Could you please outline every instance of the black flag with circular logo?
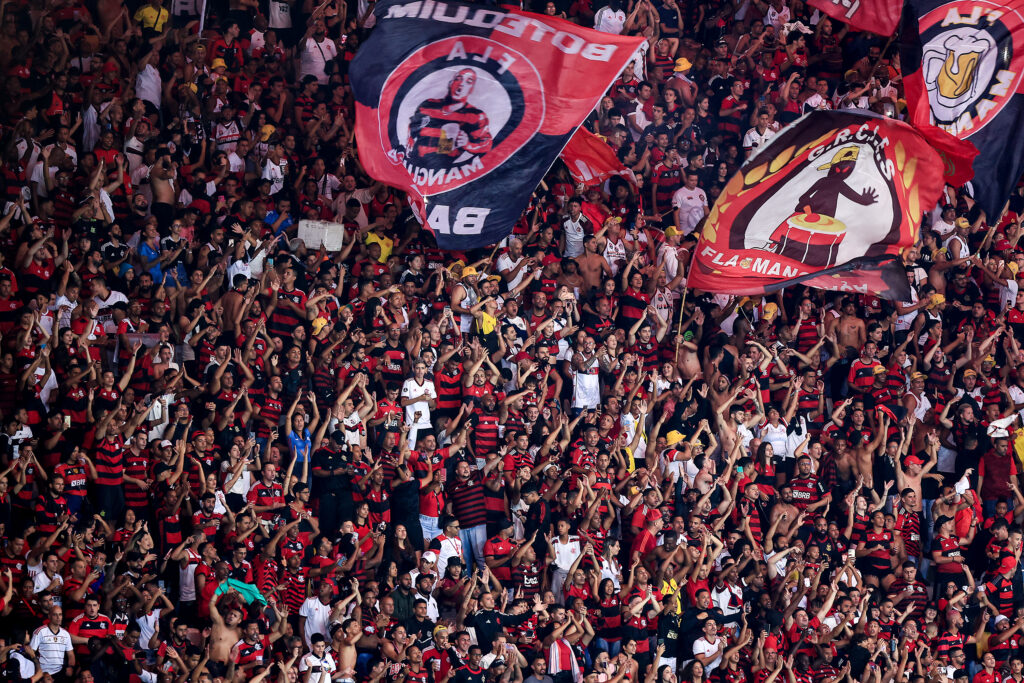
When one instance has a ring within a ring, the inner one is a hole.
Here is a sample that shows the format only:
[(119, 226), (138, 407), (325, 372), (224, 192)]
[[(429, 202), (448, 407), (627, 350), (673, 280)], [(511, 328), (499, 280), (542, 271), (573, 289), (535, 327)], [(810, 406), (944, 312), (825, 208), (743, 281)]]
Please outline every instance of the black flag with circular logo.
[(974, 197), (992, 223), (997, 220), (1013, 188), (1024, 171), (1024, 0), (910, 0), (903, 16), (901, 62), (911, 123), (918, 126), (934, 125), (975, 146), (979, 154), (974, 160)]
[(418, 1), (378, 3), (377, 25), (352, 62), (349, 75), (356, 102), (356, 136), (360, 160), (371, 177), (407, 191), (420, 220), (434, 232), (440, 248), (462, 250), (493, 244), (509, 234), (538, 184), (579, 125), (591, 112), (645, 39), (595, 31), (558, 18), (459, 2)]

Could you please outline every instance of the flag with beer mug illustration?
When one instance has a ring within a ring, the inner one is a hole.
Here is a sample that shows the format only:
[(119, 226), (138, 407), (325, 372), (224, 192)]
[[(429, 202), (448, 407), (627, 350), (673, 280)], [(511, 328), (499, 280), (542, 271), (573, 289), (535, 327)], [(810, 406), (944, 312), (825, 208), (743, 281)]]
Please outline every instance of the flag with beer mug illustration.
[(901, 62), (911, 123), (918, 127), (935, 126), (976, 147), (978, 152), (973, 162), (973, 195), (991, 222), (996, 220), (1024, 169), (1024, 23), (1024, 0), (911, 0), (904, 15), (901, 49)]
[(704, 223), (687, 284), (701, 290), (746, 295), (766, 294), (797, 283), (825, 289), (874, 294), (897, 300), (909, 299), (908, 281), (900, 258), (902, 250), (915, 244), (925, 209), (934, 205), (944, 188), (943, 165), (939, 156), (925, 138), (911, 126), (868, 111), (812, 111), (778, 133), (747, 162), (727, 184)]

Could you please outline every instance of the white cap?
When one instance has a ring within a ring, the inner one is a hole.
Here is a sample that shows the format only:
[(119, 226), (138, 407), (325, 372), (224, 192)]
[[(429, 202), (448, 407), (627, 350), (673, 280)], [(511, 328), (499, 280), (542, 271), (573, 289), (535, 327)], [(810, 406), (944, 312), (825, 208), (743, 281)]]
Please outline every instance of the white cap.
[(437, 562), (437, 555), (432, 551), (427, 551), (423, 554), (421, 559), (430, 562)]

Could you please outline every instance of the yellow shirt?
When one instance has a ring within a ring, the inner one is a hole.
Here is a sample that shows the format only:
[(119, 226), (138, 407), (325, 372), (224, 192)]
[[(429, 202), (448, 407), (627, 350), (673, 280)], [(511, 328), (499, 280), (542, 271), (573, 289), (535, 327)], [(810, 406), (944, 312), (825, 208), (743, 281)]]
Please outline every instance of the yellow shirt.
[(393, 250), (394, 241), (390, 238), (371, 232), (366, 235), (364, 242), (367, 245), (375, 242), (380, 245), (380, 255), (379, 262), (383, 264), (387, 262)]
[(140, 23), (142, 27), (151, 29), (159, 33), (163, 31), (163, 28), (170, 16), (169, 11), (162, 7), (156, 8), (151, 5), (147, 4), (137, 10), (134, 16), (134, 21)]
[(486, 311), (481, 311), (481, 317), (477, 322), (477, 326), (480, 333), (484, 335), (489, 335), (497, 328), (497, 318), (488, 314)]

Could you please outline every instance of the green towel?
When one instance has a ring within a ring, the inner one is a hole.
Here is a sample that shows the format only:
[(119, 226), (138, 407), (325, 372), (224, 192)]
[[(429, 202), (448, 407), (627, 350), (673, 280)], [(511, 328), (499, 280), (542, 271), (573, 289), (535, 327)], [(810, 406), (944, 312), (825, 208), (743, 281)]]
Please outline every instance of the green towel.
[(230, 590), (234, 590), (241, 594), (246, 603), (250, 604), (257, 601), (264, 605), (268, 604), (266, 599), (254, 584), (245, 583), (231, 578), (228, 578), (221, 583), (215, 591), (216, 595), (224, 594)]

